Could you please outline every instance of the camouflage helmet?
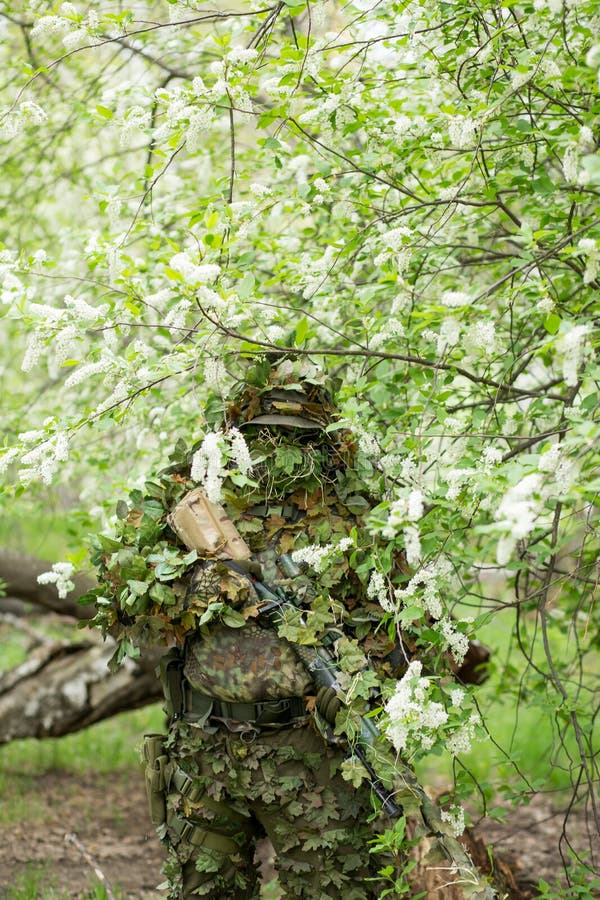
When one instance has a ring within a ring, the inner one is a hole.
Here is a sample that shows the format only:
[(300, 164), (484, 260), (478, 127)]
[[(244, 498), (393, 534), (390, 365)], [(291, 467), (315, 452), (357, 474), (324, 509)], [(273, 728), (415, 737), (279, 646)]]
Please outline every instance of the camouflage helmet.
[(336, 420), (337, 415), (333, 400), (334, 383), (320, 372), (317, 367), (304, 361), (300, 365), (287, 357), (276, 365), (272, 365), (266, 370), (264, 366), (257, 372), (250, 372), (248, 380), (228, 410), (228, 420), (242, 431), (250, 426), (275, 427), (303, 432), (324, 431), (329, 424)]

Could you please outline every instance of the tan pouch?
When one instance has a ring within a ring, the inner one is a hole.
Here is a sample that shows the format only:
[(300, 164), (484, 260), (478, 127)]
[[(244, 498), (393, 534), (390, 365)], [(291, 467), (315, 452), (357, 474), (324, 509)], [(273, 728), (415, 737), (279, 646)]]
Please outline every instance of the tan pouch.
[(145, 764), (145, 777), (150, 817), (155, 828), (164, 824), (166, 820), (166, 768), (169, 761), (165, 751), (165, 736), (161, 734), (149, 734), (144, 736), (143, 753)]
[(248, 559), (252, 553), (221, 505), (209, 501), (203, 489), (197, 488), (185, 496), (167, 517), (168, 524), (188, 549), (197, 551), (201, 554), (207, 553), (222, 559), (241, 560)]

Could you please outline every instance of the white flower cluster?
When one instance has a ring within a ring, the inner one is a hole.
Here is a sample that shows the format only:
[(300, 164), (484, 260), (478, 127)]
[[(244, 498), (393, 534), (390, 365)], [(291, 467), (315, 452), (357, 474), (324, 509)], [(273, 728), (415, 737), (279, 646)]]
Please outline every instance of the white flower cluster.
[(371, 335), (370, 342), (370, 348), (375, 351), (389, 342), (394, 341), (405, 336), (405, 331), (401, 321), (395, 318), (387, 317), (379, 325), (379, 330)]
[(578, 373), (584, 358), (585, 339), (590, 327), (586, 325), (576, 325), (562, 335), (557, 342), (557, 352), (561, 358), (562, 362), (562, 374), (566, 385), (570, 387), (575, 387), (579, 379)]
[(391, 602), (388, 591), (388, 587), (384, 575), (380, 572), (374, 570), (371, 574), (367, 588), (367, 596), (371, 599), (376, 600), (386, 612), (393, 612), (395, 608), (394, 604)]
[(574, 184), (578, 182), (579, 166), (579, 159), (578, 144), (571, 144), (566, 148), (562, 162), (562, 167), (565, 180), (568, 184)]
[[(464, 485), (467, 484), (476, 473), (475, 469), (462, 469), (450, 469), (443, 475), (444, 479), (448, 485), (446, 496), (447, 500), (456, 500), (459, 496)], [(445, 423), (448, 428), (448, 418)]]
[(151, 110), (138, 105), (128, 109), (121, 123), (121, 129), (120, 140), (121, 146), (126, 147), (130, 146), (134, 140), (138, 139), (143, 137), (146, 130), (150, 127), (151, 121)]
[(200, 447), (194, 454), (191, 467), (191, 478), (202, 485), (210, 501), (217, 503), (220, 499), (222, 482), (225, 476), (225, 468), (224, 464), (225, 446), (224, 436), (222, 431), (209, 432), (205, 437)]
[(563, 456), (562, 450), (559, 444), (555, 444), (541, 456), (538, 463), (538, 471), (528, 474), (507, 491), (499, 505), (496, 514), (496, 526), (504, 533), (499, 540), (497, 550), (497, 560), (500, 565), (504, 565), (508, 562), (518, 540), (525, 538), (535, 527), (548, 497), (566, 493), (574, 482), (577, 474), (577, 465), (573, 460)]
[(0, 110), (0, 137), (9, 140), (15, 137), (25, 128), (29, 126), (38, 126), (44, 123), (47, 119), (47, 114), (39, 105), (32, 101), (24, 100), (17, 106), (4, 110)]
[(477, 713), (473, 713), (469, 718), (470, 719), (447, 737), (446, 744), (447, 749), (452, 755), (456, 756), (462, 753), (468, 753), (471, 749), (473, 743), (476, 738), (476, 728), (480, 723), (480, 718)]
[(0, 300), (3, 304), (12, 306), (19, 302), (23, 296), (27, 296), (27, 292), (23, 284), (14, 271), (18, 266), (18, 262), (15, 254), (8, 250), (0, 251)]
[(294, 550), (291, 555), (294, 562), (304, 562), (318, 573), (323, 571), (336, 554), (344, 552), (351, 548), (354, 542), (351, 537), (344, 537), (336, 544), (328, 544), (321, 547), (314, 545)]
[(504, 565), (508, 562), (517, 542), (527, 536), (534, 529), (543, 501), (541, 494), (542, 482), (542, 476), (536, 473), (528, 475), (507, 491), (497, 510), (497, 526), (507, 534), (500, 538), (497, 549), (497, 560), (500, 565)]
[(582, 238), (578, 243), (578, 247), (585, 259), (586, 265), (583, 278), (584, 284), (589, 284), (597, 279), (600, 265), (600, 247), (597, 240), (591, 238)]
[(440, 584), (448, 575), (451, 569), (450, 565), (445, 559), (440, 559), (421, 568), (410, 580), (406, 588), (395, 590), (395, 597), (396, 601), (406, 606), (410, 605), (419, 606), (424, 609), (437, 619), (441, 619), (443, 612), (443, 607), (440, 592)]
[(424, 500), (422, 492), (415, 488), (406, 497), (402, 497), (392, 503), (385, 526), (382, 531), (383, 538), (393, 539), (399, 531), (403, 529), (404, 548), (409, 566), (419, 563), (421, 555), (421, 546), (419, 528), (414, 524), (422, 517), (424, 509), (423, 504)]
[(236, 469), (244, 475), (248, 473), (252, 465), (249, 449), (243, 436), (237, 428), (231, 428), (226, 434), (222, 430), (210, 432), (206, 435), (200, 447), (193, 455), (191, 469), (191, 478), (203, 487), (209, 500), (216, 503), (220, 501), (222, 483), (229, 470), (226, 467), (229, 460), (233, 461)]
[(467, 636), (456, 629), (454, 621), (448, 618), (443, 618), (441, 621), (435, 624), (435, 629), (439, 631), (443, 636), (457, 665), (461, 665), (465, 658), (469, 648), (469, 640)]
[(473, 324), (469, 329), (467, 335), (467, 339), (472, 348), (481, 353), (488, 356), (492, 355), (496, 349), (496, 333), (494, 321), (486, 320), (482, 320)]
[(493, 467), (501, 463), (503, 456), (502, 449), (488, 445), (482, 452), (482, 469), (485, 474), (489, 474)]
[(221, 267), (217, 264), (199, 264), (193, 261), (188, 252), (180, 252), (170, 259), (169, 266), (170, 268), (182, 275), (188, 285), (193, 286), (215, 280), (219, 275), (221, 271)]
[(478, 124), (476, 120), (467, 116), (458, 115), (451, 117), (448, 123), (448, 132), (451, 144), (454, 148), (463, 149), (474, 144)]
[[(67, 460), (69, 452), (67, 435), (63, 432), (58, 432), (51, 437), (43, 441), (20, 457), (23, 468), (18, 472), (21, 482), (28, 483), (39, 478), (46, 484), (50, 484), (58, 468), (58, 464)], [(20, 435), (20, 440), (24, 436)]]
[(448, 714), (440, 702), (431, 700), (430, 696), (433, 686), (429, 679), (421, 676), (422, 664), (418, 661), (412, 661), (405, 674), (396, 686), (395, 692), (385, 706), (385, 711), (390, 718), (385, 732), (398, 753), (410, 749), (409, 744), (427, 750), (432, 748), (437, 738), (441, 738), (440, 728), (445, 725), (448, 719)]
[(459, 837), (463, 834), (465, 826), (465, 818), (464, 809), (458, 805), (449, 810), (441, 810), (441, 819), (449, 824), (454, 836)]
[(53, 563), (51, 570), (41, 573), (37, 578), (37, 582), (42, 585), (49, 584), (56, 584), (59, 599), (65, 599), (68, 593), (73, 590), (75, 586), (71, 578), (74, 572), (74, 567), (71, 563), (65, 562)]

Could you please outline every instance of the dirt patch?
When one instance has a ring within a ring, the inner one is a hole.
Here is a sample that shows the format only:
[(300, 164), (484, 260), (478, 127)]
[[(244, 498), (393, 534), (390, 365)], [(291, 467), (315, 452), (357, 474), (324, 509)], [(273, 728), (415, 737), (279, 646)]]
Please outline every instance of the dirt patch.
[[(529, 805), (509, 810), (503, 823), (486, 820), (475, 829), (475, 834), (486, 845), (492, 845), (495, 858), (511, 871), (519, 891), (517, 896), (526, 900), (540, 895), (535, 888), (541, 878), (550, 884), (557, 880), (563, 887), (567, 885), (564, 868), (572, 863), (569, 851), (585, 860), (587, 865), (598, 875), (600, 860), (600, 847), (593, 837), (595, 827), (582, 804), (572, 807), (566, 819), (564, 810), (555, 807), (547, 794), (535, 795)], [(600, 897), (600, 892), (592, 892), (579, 895), (586, 898)]]
[[(148, 818), (142, 774), (78, 775), (65, 772), (50, 772), (25, 786), (12, 782), (16, 793), (21, 789), (24, 803), (22, 821), (0, 825), (0, 896), (7, 896), (9, 888), (37, 877), (44, 892), (39, 896), (50, 896), (53, 891), (60, 896), (83, 897), (98, 882), (81, 852), (64, 838), (66, 834), (73, 833), (93, 857), (113, 888), (132, 900), (152, 900), (161, 896), (156, 887), (161, 881), (160, 868), (164, 854)], [(27, 797), (34, 796), (35, 819), (28, 820)]]
[[(0, 897), (11, 897), (10, 889), (23, 884), (28, 873), (38, 878), (38, 890), (27, 896), (83, 898), (98, 882), (81, 852), (64, 837), (72, 832), (94, 858), (111, 885), (121, 897), (131, 900), (157, 900), (163, 895), (155, 889), (162, 879), (160, 872), (163, 850), (148, 819), (142, 773), (117, 773), (109, 775), (78, 775), (68, 772), (51, 772), (35, 779), (14, 776), (10, 785), (11, 803), (22, 799), (22, 812), (17, 823), (0, 824)], [(475, 831), (480, 848), (491, 843), (502, 867), (510, 872), (515, 889), (510, 891), (511, 900), (524, 900), (538, 896), (534, 888), (540, 877), (551, 883), (560, 876), (562, 864), (558, 848), (564, 815), (555, 811), (546, 797), (538, 795), (528, 807), (511, 810), (504, 824), (489, 822), (480, 823)], [(586, 819), (582, 811), (575, 810), (569, 821), (569, 835), (576, 850), (589, 848)]]

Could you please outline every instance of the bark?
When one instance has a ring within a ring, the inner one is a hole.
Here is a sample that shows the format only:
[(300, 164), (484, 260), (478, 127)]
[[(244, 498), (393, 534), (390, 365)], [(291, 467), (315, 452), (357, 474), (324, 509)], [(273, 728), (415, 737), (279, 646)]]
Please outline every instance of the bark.
[(111, 638), (104, 643), (99, 634), (91, 631), (80, 641), (50, 641), (41, 629), (15, 617), (33, 604), (39, 610), (57, 614), (65, 620), (81, 620), (93, 617), (94, 607), (78, 605), (77, 598), (94, 586), (94, 581), (86, 575), (74, 576), (75, 589), (65, 600), (58, 598), (55, 585), (38, 585), (37, 576), (51, 568), (51, 564), (20, 552), (0, 547), (0, 579), (6, 583), (8, 596), (0, 608), (1, 620), (6, 626), (20, 629), (30, 637), (28, 656), (21, 665), (0, 674), (0, 744), (16, 739), (55, 737), (74, 732), (113, 715), (160, 700), (163, 694), (155, 669), (163, 650), (147, 650), (140, 659), (126, 661), (114, 675), (106, 666), (116, 646)]
[(51, 564), (28, 554), (0, 547), (0, 580), (6, 583), (6, 593), (9, 598), (29, 602), (51, 611), (81, 619), (91, 618), (94, 614), (94, 606), (82, 606), (77, 603), (77, 599), (94, 586), (96, 581), (84, 574), (75, 575), (73, 579), (75, 588), (66, 599), (60, 599), (54, 584), (40, 585), (37, 581), (37, 576), (51, 568)]
[(114, 649), (114, 642), (93, 639), (78, 643), (47, 643), (32, 650), (24, 663), (0, 675), (0, 744), (16, 739), (31, 737), (39, 738), (56, 737), (80, 730), (94, 723), (124, 711), (134, 709), (159, 700), (162, 696), (161, 685), (154, 671), (160, 652), (146, 654), (141, 661), (127, 660), (114, 675), (107, 670), (107, 662)]

